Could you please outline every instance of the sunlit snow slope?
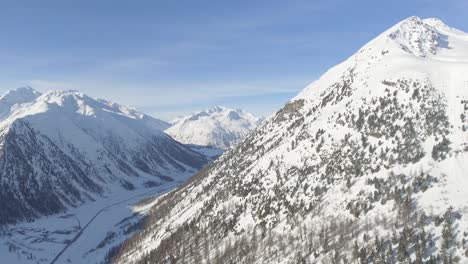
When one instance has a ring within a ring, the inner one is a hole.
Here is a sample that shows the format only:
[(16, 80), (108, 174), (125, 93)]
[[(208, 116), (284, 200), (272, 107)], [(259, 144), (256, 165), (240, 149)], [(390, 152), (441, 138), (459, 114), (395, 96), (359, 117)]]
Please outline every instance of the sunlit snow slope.
[(201, 172), (185, 186), (157, 201), (145, 223), (146, 229), (123, 245), (114, 256), (115, 263), (208, 263), (262, 263), (406, 263), (410, 261), (438, 263), (468, 263), (468, 203), (468, 34), (449, 27), (439, 20), (411, 17), (392, 27), (370, 42), (345, 61), (327, 72), (267, 120), (234, 149), (228, 151), (209, 168)]

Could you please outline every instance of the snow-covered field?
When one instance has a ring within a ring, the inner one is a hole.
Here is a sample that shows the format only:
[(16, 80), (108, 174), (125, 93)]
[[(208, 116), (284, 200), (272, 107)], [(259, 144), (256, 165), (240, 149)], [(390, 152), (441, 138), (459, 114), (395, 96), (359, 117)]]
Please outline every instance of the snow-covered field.
[[(119, 243), (132, 234), (132, 227), (144, 214), (147, 208), (134, 205), (143, 198), (159, 196), (175, 188), (178, 183), (173, 183), (162, 186), (135, 191), (125, 191), (85, 205), (75, 209), (70, 209), (65, 213), (41, 218), (29, 223), (8, 226), (2, 232), (0, 239), (0, 263), (52, 263), (55, 259), (55, 263), (99, 263), (103, 261), (108, 250)], [(55, 258), (63, 251), (61, 255), (56, 259)]]

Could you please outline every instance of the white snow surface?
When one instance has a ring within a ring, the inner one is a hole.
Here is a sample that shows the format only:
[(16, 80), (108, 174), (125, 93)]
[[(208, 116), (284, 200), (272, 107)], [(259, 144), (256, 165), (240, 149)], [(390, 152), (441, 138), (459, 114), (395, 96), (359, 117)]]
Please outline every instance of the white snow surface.
[(56, 263), (103, 263), (106, 255), (111, 248), (120, 244), (133, 233), (131, 228), (145, 215), (147, 208), (135, 205), (141, 198), (156, 197), (173, 189), (179, 183), (175, 182), (162, 186), (135, 191), (121, 191), (80, 207), (71, 209), (64, 213), (41, 218), (31, 222), (8, 226), (0, 234), (0, 247), (1, 263), (22, 263), (26, 264), (39, 263), (49, 263), (78, 235), (85, 225), (89, 223), (79, 236), (56, 261)]

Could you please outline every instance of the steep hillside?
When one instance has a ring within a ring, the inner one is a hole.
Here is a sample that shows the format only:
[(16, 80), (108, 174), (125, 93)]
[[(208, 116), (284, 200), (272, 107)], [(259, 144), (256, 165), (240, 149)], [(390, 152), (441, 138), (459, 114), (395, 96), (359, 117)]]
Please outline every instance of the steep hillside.
[(145, 222), (143, 231), (109, 254), (109, 259), (116, 263), (407, 263), (468, 263), (468, 74), (468, 34), (449, 27), (439, 20), (410, 17), (387, 30), (345, 61), (327, 72), (267, 120), (235, 148), (227, 152), (209, 168), (201, 172), (183, 187), (157, 200)]
[(224, 107), (217, 106), (210, 109), (192, 114), (174, 121), (172, 126), (165, 131), (175, 139), (183, 143), (199, 146), (206, 146), (221, 149), (226, 149), (234, 145), (246, 136), (253, 129), (258, 125), (259, 119), (250, 114), (239, 109), (234, 110)]
[(0, 119), (0, 199), (0, 225), (15, 222), (62, 211), (71, 206), (76, 206), (104, 195), (124, 189), (144, 188), (176, 180), (181, 181), (203, 167), (207, 162), (206, 158), (170, 138), (161, 129), (167, 128), (167, 123), (139, 113), (133, 109), (101, 100), (96, 100), (76, 91), (54, 91), (41, 95), (29, 88), (21, 88), (8, 93), (0, 99), (2, 117)]

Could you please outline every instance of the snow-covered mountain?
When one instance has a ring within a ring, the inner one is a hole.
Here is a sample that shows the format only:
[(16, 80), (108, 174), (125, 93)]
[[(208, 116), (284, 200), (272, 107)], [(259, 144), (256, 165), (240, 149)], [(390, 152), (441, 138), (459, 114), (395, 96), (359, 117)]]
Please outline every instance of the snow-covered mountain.
[(12, 90), (8, 91), (7, 93), (0, 97), (0, 119), (2, 119), (12, 111), (12, 107), (15, 106), (20, 105), (24, 103), (30, 102), (34, 100), (42, 94), (36, 91), (30, 87), (22, 87)]
[(0, 225), (58, 212), (119, 190), (148, 187), (162, 184), (172, 181), (182, 181), (203, 167), (207, 161), (203, 156), (171, 138), (162, 131), (168, 127), (168, 123), (140, 113), (131, 108), (102, 100), (96, 100), (78, 91), (53, 91), (42, 94), (27, 87), (10, 91), (0, 98), (0, 206)]
[(260, 119), (251, 114), (239, 109), (232, 109), (219, 106), (218, 106), (177, 119), (172, 122), (172, 126), (165, 131), (175, 139), (186, 144), (191, 144), (199, 146), (207, 146), (222, 149), (227, 149), (234, 145), (246, 136), (253, 129), (258, 125)]
[(468, 34), (448, 26), (439, 20), (410, 17), (392, 27), (370, 42), (345, 61), (327, 72), (265, 121), (244, 140), (177, 190), (157, 200), (145, 222), (146, 229), (113, 251), (109, 258), (118, 263), (237, 263), (468, 263), (468, 86)]

